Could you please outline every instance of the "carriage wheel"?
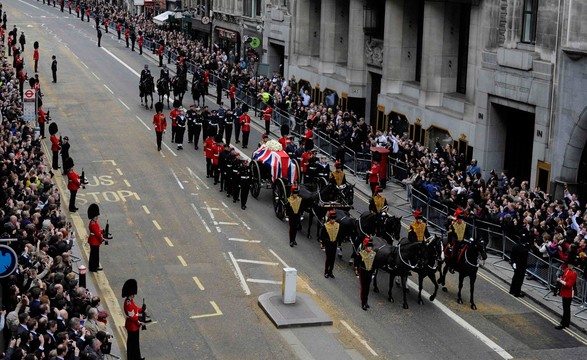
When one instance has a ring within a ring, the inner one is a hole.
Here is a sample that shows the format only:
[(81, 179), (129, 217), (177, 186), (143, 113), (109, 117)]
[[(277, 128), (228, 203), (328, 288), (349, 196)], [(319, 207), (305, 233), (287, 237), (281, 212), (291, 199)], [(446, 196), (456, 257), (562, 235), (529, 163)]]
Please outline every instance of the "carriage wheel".
[(289, 182), (282, 178), (278, 178), (273, 185), (273, 204), (276, 217), (281, 220), (285, 217), (285, 203), (287, 200), (286, 182)]
[(320, 190), (327, 186), (328, 184), (328, 179), (324, 177), (319, 177), (315, 179), (316, 185), (317, 183), (318, 190)]
[(260, 193), (261, 184), (260, 186), (261, 178), (261, 174), (260, 170), (259, 165), (256, 161), (252, 161), (250, 166), (251, 168), (252, 179), (251, 184), (251, 196), (256, 199), (257, 199)]

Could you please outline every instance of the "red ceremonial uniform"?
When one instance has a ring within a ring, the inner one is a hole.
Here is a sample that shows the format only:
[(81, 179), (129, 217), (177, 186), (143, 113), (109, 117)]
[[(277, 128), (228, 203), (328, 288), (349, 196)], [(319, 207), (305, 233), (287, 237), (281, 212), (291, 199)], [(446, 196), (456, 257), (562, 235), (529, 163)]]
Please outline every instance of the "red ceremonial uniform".
[(121, 31), (122, 27), (121, 23), (119, 23), (121, 22), (117, 23), (116, 29), (117, 31)]
[(373, 163), (371, 167), (369, 178), (369, 182), (371, 183), (375, 183), (379, 181), (380, 165), (377, 163)]
[(50, 139), (52, 146), (51, 145), (51, 150), (54, 152), (59, 151), (59, 140), (55, 135), (51, 135)]
[(163, 56), (164, 48), (163, 44), (162, 46), (161, 44), (158, 49), (158, 56)]
[(234, 85), (233, 84), (229, 90), (229, 98), (231, 99), (235, 99), (236, 86)]
[(89, 223), (89, 232), (90, 234), (88, 240), (89, 245), (94, 246), (99, 246), (102, 244), (103, 240), (102, 234), (102, 230), (98, 222), (98, 221), (91, 220)]
[(278, 142), (282, 145), (282, 149), (285, 150), (287, 146), (291, 144), (292, 143), (289, 137), (283, 137), (278, 140)]
[(248, 114), (244, 114), (240, 116), (241, 130), (244, 132), (250, 132), (250, 125), (251, 119), (249, 115)]
[(209, 83), (209, 70), (206, 70), (204, 73), (204, 83), (207, 84)]
[(87, 9), (86, 11), (86, 15), (89, 19), (90, 15), (90, 9)]
[(138, 46), (141, 47), (142, 47), (143, 43), (143, 36), (141, 36), (143, 35), (139, 36), (138, 41)]
[(214, 140), (212, 137), (208, 137), (204, 142), (204, 147), (205, 157), (208, 159), (212, 159), (213, 157), (212, 149), (214, 145)]
[(126, 319), (125, 324), (125, 328), (129, 331), (139, 331), (140, 327), (139, 316), (142, 312), (142, 308), (138, 307), (131, 298), (126, 298), (124, 305), (124, 310)]
[(38, 112), (39, 118), (38, 116), (38, 121), (40, 124), (45, 123), (46, 117), (46, 112), (40, 108), (39, 108)]
[(177, 126), (176, 118), (179, 114), (180, 113), (179, 110), (175, 109), (171, 111), (169, 117), (170, 115), (171, 122), (172, 120), (172, 125), (173, 127)]
[(270, 106), (267, 106), (263, 114), (264, 120), (267, 121), (271, 121), (271, 118), (273, 110)]
[(217, 166), (218, 165), (219, 157), (220, 153), (224, 150), (224, 146), (220, 143), (217, 143), (213, 145), (212, 149), (212, 153), (213, 165)]
[(572, 270), (566, 268), (561, 279), (564, 283), (561, 287), (560, 294), (561, 298), (572, 298), (573, 296), (573, 288), (575, 284), (577, 277), (576, 273)]
[(125, 31), (125, 38), (128, 39), (130, 35), (130, 30), (127, 28)]
[(305, 140), (312, 139), (313, 137), (313, 131), (310, 129), (308, 129), (305, 134), (304, 137)]
[(306, 173), (308, 164), (309, 164), (309, 160), (311, 156), (311, 153), (309, 152), (304, 152), (301, 156), (301, 161), (300, 165), (301, 171), (302, 173)]
[(79, 175), (72, 170), (70, 170), (67, 175), (68, 177), (68, 190), (76, 191), (80, 189), (81, 183), (79, 177)]
[(167, 124), (166, 119), (164, 114), (155, 114), (153, 120), (153, 124), (155, 127), (155, 131), (160, 132), (164, 132), (167, 126)]
[(34, 49), (33, 57), (33, 61), (34, 60), (38, 61), (39, 59), (39, 53), (38, 49)]

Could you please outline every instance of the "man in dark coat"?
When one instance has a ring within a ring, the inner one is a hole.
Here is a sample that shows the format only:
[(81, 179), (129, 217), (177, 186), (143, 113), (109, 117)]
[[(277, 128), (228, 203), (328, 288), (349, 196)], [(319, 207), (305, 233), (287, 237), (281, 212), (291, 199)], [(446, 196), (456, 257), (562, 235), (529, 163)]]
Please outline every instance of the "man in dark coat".
[(523, 297), (524, 295), (521, 290), (527, 266), (528, 259), (529, 245), (527, 240), (524, 235), (519, 243), (515, 244), (512, 249), (511, 256), (511, 260), (512, 266), (514, 270), (514, 274), (512, 279), (510, 288), (509, 293), (517, 297)]

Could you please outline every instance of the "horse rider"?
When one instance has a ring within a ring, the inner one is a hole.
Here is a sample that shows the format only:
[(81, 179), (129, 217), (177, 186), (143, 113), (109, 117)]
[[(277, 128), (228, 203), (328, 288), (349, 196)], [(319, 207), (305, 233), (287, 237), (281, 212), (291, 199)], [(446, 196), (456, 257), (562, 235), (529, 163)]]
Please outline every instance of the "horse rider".
[(302, 213), (301, 209), (302, 199), (299, 195), (299, 188), (295, 185), (291, 187), (291, 195), (288, 199), (285, 209), (286, 214), (287, 218), (286, 219), (289, 223), (289, 237), (290, 247), (297, 246), (296, 237), (302, 219), (301, 215)]
[(149, 69), (147, 63), (146, 65), (145, 63), (144, 68), (141, 72), (140, 77), (140, 83), (142, 83), (148, 78), (151, 76), (151, 73)]
[(337, 187), (339, 187), (345, 184), (346, 184), (346, 179), (344, 171), (344, 167), (342, 163), (338, 161), (334, 163), (335, 170), (330, 173), (329, 178), (329, 182), (333, 185)]
[(376, 255), (376, 253), (373, 249), (373, 242), (371, 238), (367, 237), (363, 239), (363, 249), (359, 253), (359, 262), (358, 266), (359, 268), (360, 290), (360, 297), (362, 309), (365, 311), (370, 307), (368, 304), (368, 298), (371, 281), (373, 274), (374, 270), (373, 266)]
[(339, 234), (340, 224), (336, 220), (336, 213), (334, 210), (330, 210), (328, 214), (328, 221), (324, 225), (321, 230), (319, 238), (323, 247), (325, 250), (326, 260), (325, 258), (325, 263), (324, 278), (335, 278), (333, 272), (336, 255), (337, 246), (339, 238)]
[(414, 211), (414, 222), (411, 223), (408, 232), (408, 239), (412, 242), (423, 242), (426, 238), (431, 237), (426, 224), (423, 220), (422, 221), (423, 217), (422, 212), (419, 210)]
[[(467, 216), (465, 210), (457, 209), (454, 214), (454, 218), (452, 222), (449, 226), (447, 235), (448, 243), (446, 254), (447, 260), (450, 259), (458, 260), (458, 256), (463, 248), (465, 241), (471, 237), (471, 229), (463, 219)], [(450, 266), (451, 273), (454, 273), (454, 269)]]
[(386, 198), (382, 195), (382, 188), (378, 186), (375, 189), (375, 193), (371, 198), (369, 204), (369, 209), (371, 213), (376, 214), (381, 214), (388, 205)]
[(167, 64), (163, 64), (163, 65), (160, 71), (160, 78), (163, 79), (163, 78), (167, 79), (168, 82), (170, 82), (170, 75), (169, 70), (166, 65)]

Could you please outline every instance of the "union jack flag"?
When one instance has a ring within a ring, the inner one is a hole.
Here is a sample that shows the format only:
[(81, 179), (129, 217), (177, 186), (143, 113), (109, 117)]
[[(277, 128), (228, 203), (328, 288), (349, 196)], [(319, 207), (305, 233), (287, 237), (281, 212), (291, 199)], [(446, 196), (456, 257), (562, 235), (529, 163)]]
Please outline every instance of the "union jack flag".
[(297, 172), (296, 163), (291, 160), (285, 151), (274, 151), (263, 145), (253, 153), (253, 160), (257, 160), (263, 163), (271, 169), (272, 178), (274, 183), (279, 178), (287, 178), (291, 184), (297, 183)]

